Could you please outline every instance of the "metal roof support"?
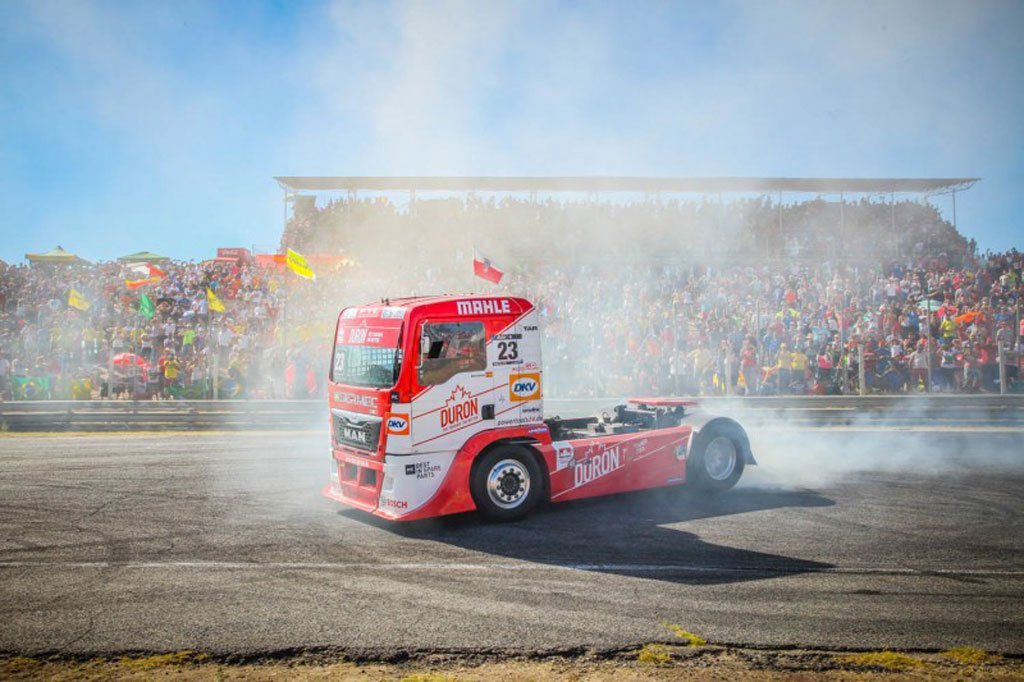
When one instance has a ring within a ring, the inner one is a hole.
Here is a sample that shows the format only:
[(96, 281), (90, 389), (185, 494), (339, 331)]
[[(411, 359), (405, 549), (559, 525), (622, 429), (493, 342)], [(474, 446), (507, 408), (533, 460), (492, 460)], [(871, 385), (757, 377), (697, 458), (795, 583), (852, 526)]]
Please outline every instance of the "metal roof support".
[(778, 191), (805, 192), (832, 192), (844, 190), (863, 193), (897, 191), (902, 192), (930, 192), (969, 189), (979, 178), (779, 178), (713, 177), (709, 178), (577, 176), (553, 177), (461, 176), (277, 176), (276, 181), (294, 190), (319, 191), (351, 189), (383, 190), (394, 189), (402, 190), (489, 191), (606, 192), (611, 191), (634, 192), (651, 191), (698, 192), (762, 192), (766, 194)]
[[(778, 195), (778, 216), (779, 234), (784, 243), (785, 239), (783, 224), (782, 205), (782, 192), (783, 191), (779, 190)], [(786, 244), (783, 244), (784, 249)]]
[(900, 258), (900, 243), (899, 236), (896, 231), (895, 220), (895, 205), (894, 192), (890, 192), (890, 206), (891, 230), (895, 244), (896, 257)]
[(956, 231), (957, 228), (957, 220), (956, 197), (956, 191), (955, 187), (952, 191), (952, 208), (953, 222), (953, 226)]

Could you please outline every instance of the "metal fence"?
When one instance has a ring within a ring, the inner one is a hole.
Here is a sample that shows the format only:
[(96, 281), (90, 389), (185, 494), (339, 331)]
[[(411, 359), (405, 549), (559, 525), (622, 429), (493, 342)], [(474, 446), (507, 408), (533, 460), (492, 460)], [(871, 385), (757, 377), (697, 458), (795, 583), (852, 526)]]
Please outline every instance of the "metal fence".
[[(270, 430), (319, 430), (328, 428), (328, 408), (325, 400), (198, 401), (20, 401), (0, 403), (0, 430), (20, 432), (98, 431)], [(710, 411), (732, 416), (743, 423), (770, 426), (780, 424), (803, 426), (868, 426), (941, 428), (970, 426), (985, 427), (1024, 427), (1024, 396), (974, 395), (870, 396), (706, 398), (700, 400), (701, 407)], [(614, 398), (544, 400), (547, 415), (578, 416), (598, 413), (623, 400)]]

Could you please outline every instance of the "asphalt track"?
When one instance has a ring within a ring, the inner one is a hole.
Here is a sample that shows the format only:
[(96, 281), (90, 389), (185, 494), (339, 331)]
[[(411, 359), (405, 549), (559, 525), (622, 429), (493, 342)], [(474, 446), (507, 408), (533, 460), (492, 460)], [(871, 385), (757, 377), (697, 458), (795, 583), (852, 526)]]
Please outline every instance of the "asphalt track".
[(673, 637), (661, 623), (673, 623), (716, 642), (774, 646), (931, 649), (963, 644), (1010, 653), (1024, 653), (1024, 499), (1024, 436), (1019, 429), (929, 431), (926, 424), (916, 430), (753, 430), (760, 467), (747, 470), (740, 488), (710, 499), (677, 488), (555, 505), (517, 524), (489, 524), (474, 515), (396, 526), (338, 506), (318, 495), (327, 475), (327, 438), (320, 433), (0, 437), (0, 652), (81, 654), (190, 649), (223, 654), (253, 655), (309, 649), (388, 655), (409, 650), (531, 651), (610, 649)]

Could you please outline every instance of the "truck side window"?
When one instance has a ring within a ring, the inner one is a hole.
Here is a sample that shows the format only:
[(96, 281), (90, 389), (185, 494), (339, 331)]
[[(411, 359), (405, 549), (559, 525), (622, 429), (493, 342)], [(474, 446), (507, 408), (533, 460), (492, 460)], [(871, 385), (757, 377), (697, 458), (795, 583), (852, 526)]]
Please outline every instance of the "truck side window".
[(460, 372), (481, 371), (486, 368), (485, 332), (483, 322), (433, 323), (427, 322), (422, 327), (418, 368), (418, 383), (422, 386), (441, 384)]

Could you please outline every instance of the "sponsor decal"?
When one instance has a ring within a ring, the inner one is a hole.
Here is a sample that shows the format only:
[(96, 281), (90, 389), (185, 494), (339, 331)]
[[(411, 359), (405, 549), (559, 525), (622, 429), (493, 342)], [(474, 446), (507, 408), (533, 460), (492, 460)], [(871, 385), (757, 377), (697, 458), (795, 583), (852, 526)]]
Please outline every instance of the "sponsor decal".
[(397, 414), (391, 414), (388, 418), (386, 426), (388, 435), (408, 435), (410, 431), (409, 424), (409, 419), (407, 415)]
[(338, 338), (338, 343), (352, 345), (375, 346), (385, 346), (397, 343), (398, 328), (375, 328), (363, 326), (358, 327), (343, 327), (339, 329)]
[(645, 438), (635, 443), (634, 448), (636, 454), (642, 454), (647, 451), (648, 439)]
[(546, 425), (541, 427), (537, 427), (529, 429), (528, 432), (530, 434), (534, 434), (543, 433), (547, 432), (548, 428)]
[(408, 501), (404, 500), (398, 500), (390, 498), (385, 498), (384, 501), (385, 507), (392, 508), (398, 510), (406, 510), (408, 507)]
[(358, 312), (358, 308), (347, 308), (342, 312), (341, 317), (343, 319), (352, 319), (356, 317)]
[(347, 455), (342, 453), (335, 458), (342, 462), (352, 464), (359, 466), (367, 466), (367, 460)]
[(504, 420), (496, 420), (496, 426), (508, 426), (524, 424), (532, 420), (520, 417), (516, 418)]
[(526, 362), (524, 365), (524, 369), (528, 370), (532, 370), (540, 368), (539, 367), (538, 363), (534, 362)]
[(439, 475), (442, 468), (440, 464), (424, 461), (405, 465), (405, 476), (414, 476), (418, 479), (432, 479)]
[(538, 327), (535, 325), (525, 325), (521, 328), (526, 332), (533, 332), (537, 331)]
[(559, 442), (553, 442), (552, 445), (554, 447), (556, 456), (556, 471), (561, 470), (571, 465), (574, 457), (574, 449), (570, 442), (561, 441)]
[(521, 408), (521, 412), (524, 414), (537, 414), (541, 412), (540, 406), (535, 404), (530, 404)]
[(451, 430), (480, 420), (478, 398), (474, 397), (465, 389), (461, 385), (457, 385), (447, 399), (444, 406), (439, 411), (440, 426), (443, 431)]
[(483, 314), (512, 313), (509, 299), (485, 299), (483, 300), (461, 301), (456, 302), (458, 315), (474, 315)]
[(373, 396), (362, 395), (344, 391), (334, 391), (334, 398), (335, 402), (342, 402), (369, 408), (375, 408), (377, 405), (377, 399)]
[(404, 318), (405, 312), (405, 308), (395, 307), (386, 307), (381, 309), (381, 319), (400, 319)]
[(509, 396), (512, 401), (522, 401), (540, 399), (540, 373), (524, 373), (522, 374), (510, 374), (509, 379)]
[(492, 336), (493, 340), (518, 340), (522, 338), (522, 334), (516, 333), (509, 333), (505, 334), (496, 334)]
[(621, 464), (621, 458), (618, 446), (614, 446), (598, 454), (576, 462), (574, 468), (574, 488), (584, 485), (600, 478), (620, 468)]
[(681, 443), (676, 446), (675, 450), (675, 454), (678, 460), (685, 460), (687, 456), (687, 443)]

